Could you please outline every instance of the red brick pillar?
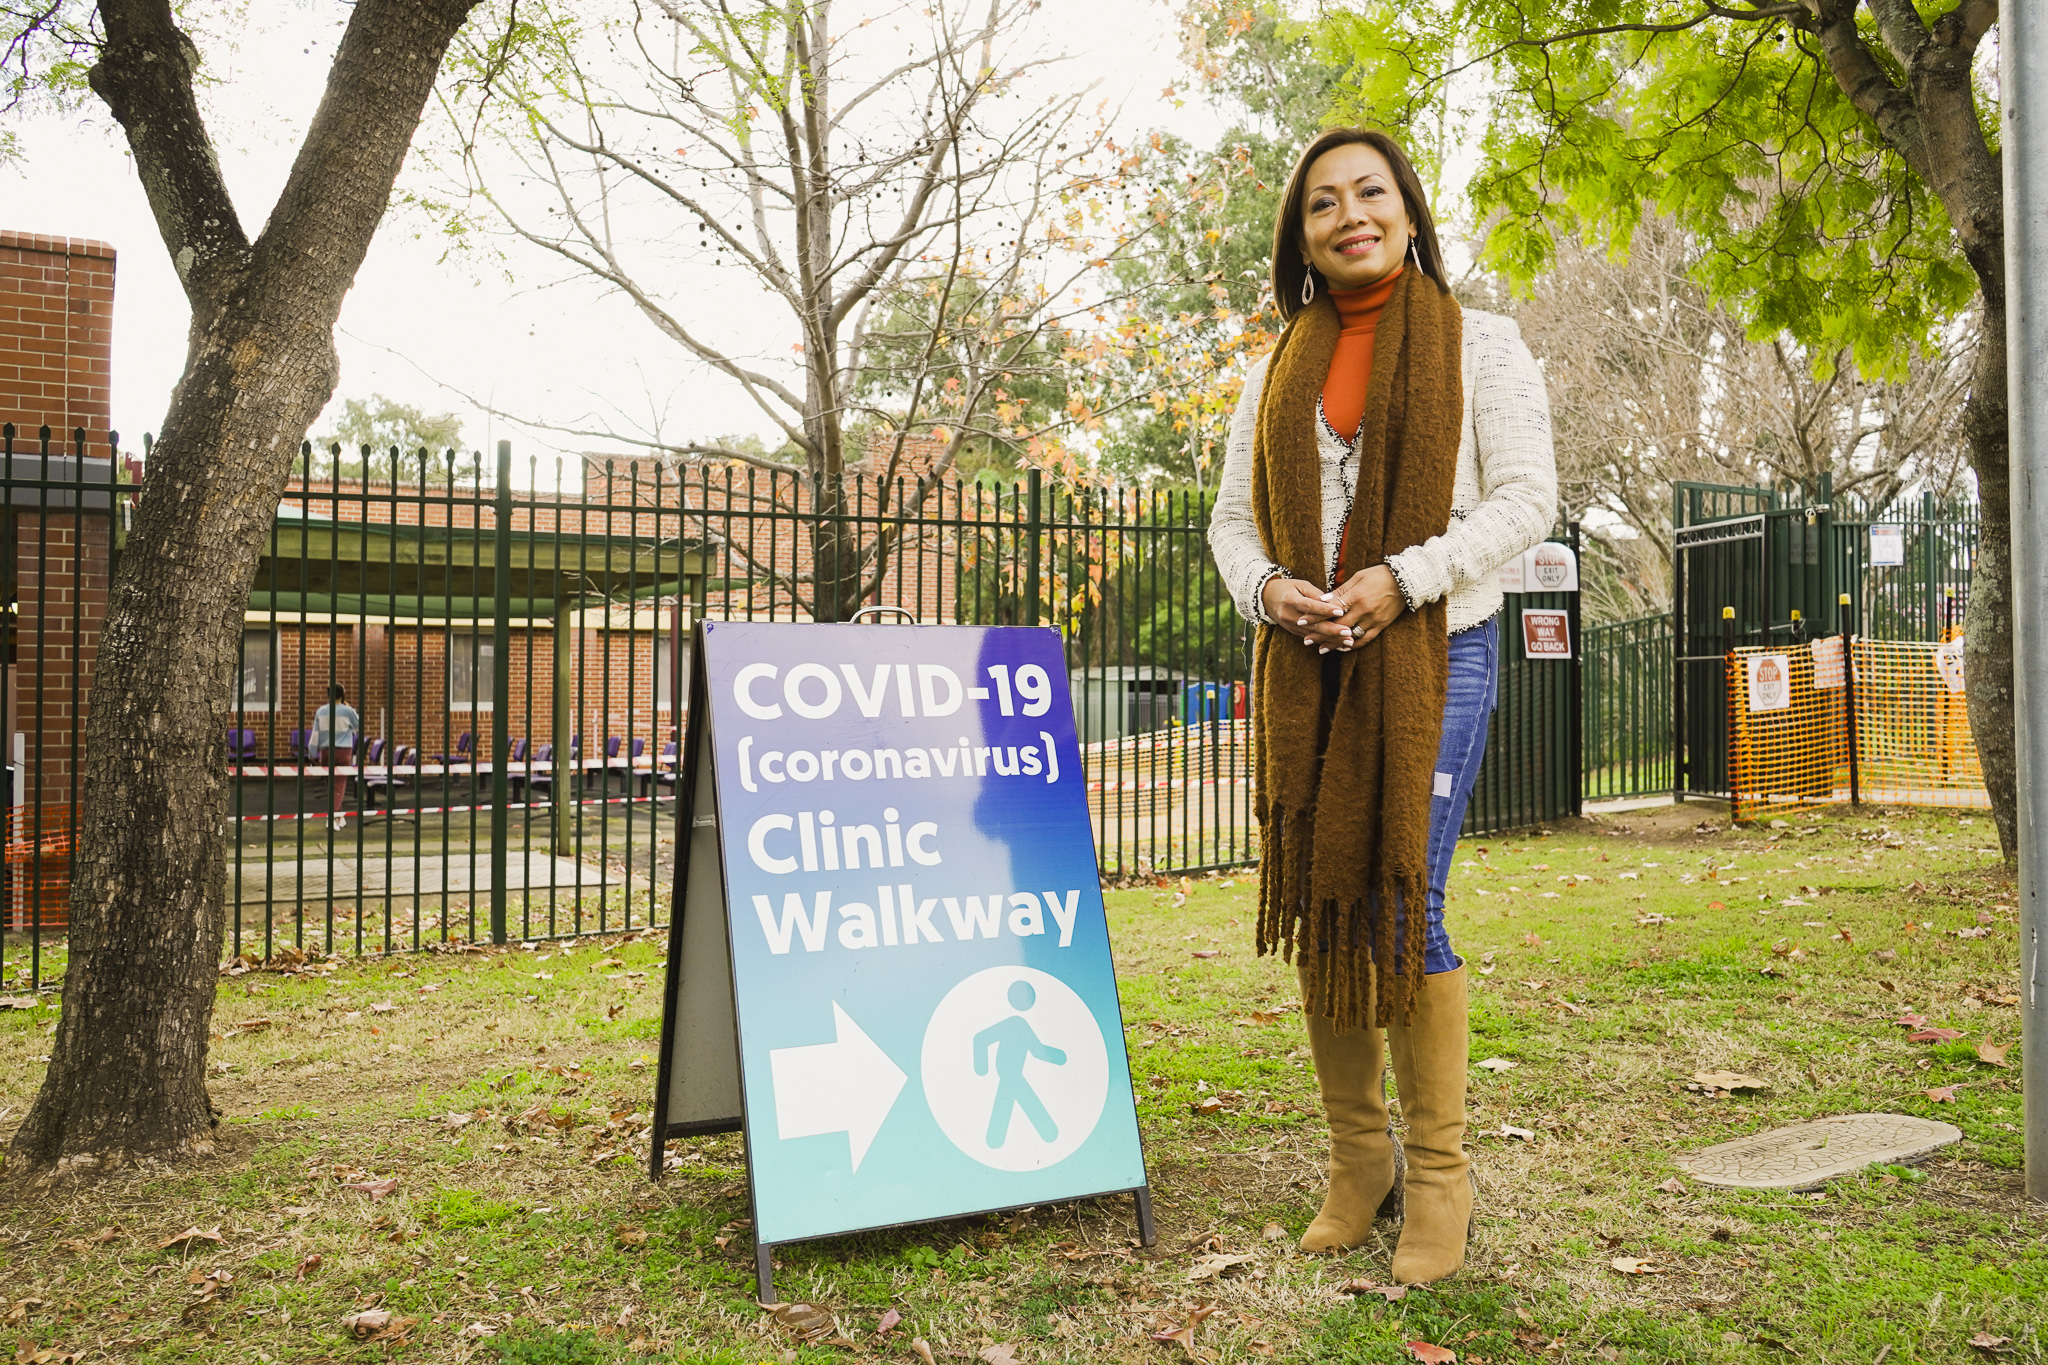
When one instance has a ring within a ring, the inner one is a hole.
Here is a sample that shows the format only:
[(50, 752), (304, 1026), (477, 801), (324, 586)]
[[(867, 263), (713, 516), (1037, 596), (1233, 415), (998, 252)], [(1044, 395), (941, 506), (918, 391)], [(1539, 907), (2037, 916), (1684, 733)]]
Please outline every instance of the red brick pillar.
[[(73, 430), (86, 429), (87, 479), (103, 483), (108, 477), (112, 319), (116, 260), (112, 246), (94, 240), (0, 231), (0, 422), (14, 423), (15, 477), (42, 478), (37, 431), (50, 426), (51, 478), (72, 478), (72, 466), (54, 461), (74, 455)], [(18, 605), (18, 624), (7, 685), (15, 729), (23, 733), (28, 767), (25, 799), (29, 805), (70, 805), (83, 743), (82, 722), (106, 608), (112, 542), (106, 513), (38, 512), (32, 492), (19, 490), (5, 511), (13, 544), (13, 589)], [(0, 733), (0, 744), (11, 754), (12, 733)]]

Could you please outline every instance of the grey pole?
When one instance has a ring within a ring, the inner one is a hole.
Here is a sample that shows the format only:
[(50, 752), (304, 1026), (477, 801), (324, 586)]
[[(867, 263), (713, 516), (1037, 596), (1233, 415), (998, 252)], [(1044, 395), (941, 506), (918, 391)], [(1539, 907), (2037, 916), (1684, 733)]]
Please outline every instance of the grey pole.
[(1999, 29), (2012, 492), (2012, 596), (2015, 642), (2021, 1012), (2026, 1195), (2048, 1202), (2048, 713), (2048, 271), (2048, 177), (2040, 169), (2048, 148), (2048, 11), (2037, 3), (2008, 3), (2001, 7)]

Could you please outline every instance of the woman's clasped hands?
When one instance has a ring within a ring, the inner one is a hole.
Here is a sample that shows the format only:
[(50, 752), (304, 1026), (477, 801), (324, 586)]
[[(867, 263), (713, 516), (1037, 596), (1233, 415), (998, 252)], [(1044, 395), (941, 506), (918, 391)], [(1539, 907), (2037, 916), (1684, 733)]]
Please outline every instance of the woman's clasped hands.
[(1391, 570), (1381, 564), (1351, 575), (1339, 588), (1327, 592), (1309, 581), (1277, 576), (1268, 580), (1261, 591), (1262, 604), (1269, 619), (1321, 653), (1346, 652), (1370, 642), (1407, 608)]

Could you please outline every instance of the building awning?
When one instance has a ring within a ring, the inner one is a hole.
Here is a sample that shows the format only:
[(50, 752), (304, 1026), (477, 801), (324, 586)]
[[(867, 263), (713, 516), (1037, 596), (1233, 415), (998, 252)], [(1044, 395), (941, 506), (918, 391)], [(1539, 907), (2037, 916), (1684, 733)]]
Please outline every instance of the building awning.
[[(332, 612), (427, 619), (491, 619), (498, 586), (499, 533), (487, 528), (350, 523), (280, 515), (267, 542), (252, 587), (250, 611)], [(516, 531), (509, 533), (504, 567), (515, 617), (553, 617), (566, 605), (688, 595), (705, 570), (705, 545), (681, 539)]]

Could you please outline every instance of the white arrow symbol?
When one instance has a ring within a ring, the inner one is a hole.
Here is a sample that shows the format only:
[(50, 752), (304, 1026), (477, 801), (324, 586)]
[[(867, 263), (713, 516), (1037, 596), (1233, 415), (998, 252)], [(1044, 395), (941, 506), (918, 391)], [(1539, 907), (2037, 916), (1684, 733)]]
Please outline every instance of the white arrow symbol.
[(908, 1078), (835, 1001), (836, 1042), (773, 1050), (769, 1052), (777, 1118), (777, 1135), (784, 1140), (845, 1131), (848, 1137), (852, 1168), (855, 1173)]

